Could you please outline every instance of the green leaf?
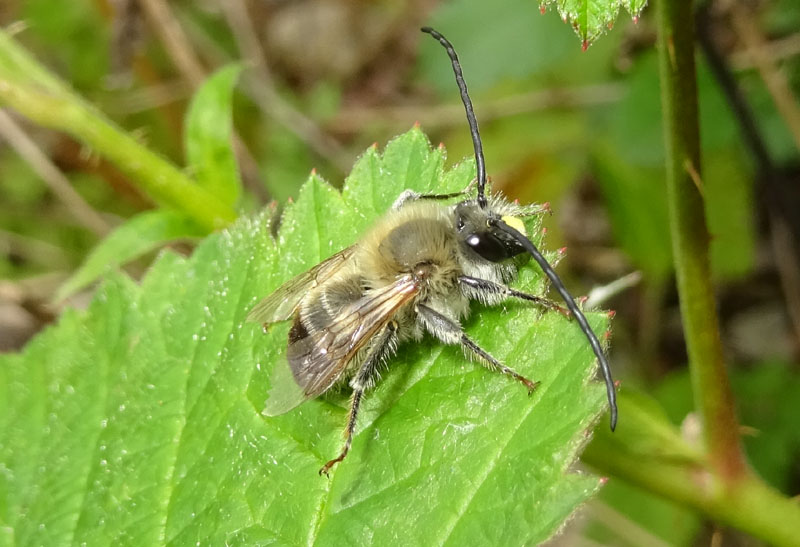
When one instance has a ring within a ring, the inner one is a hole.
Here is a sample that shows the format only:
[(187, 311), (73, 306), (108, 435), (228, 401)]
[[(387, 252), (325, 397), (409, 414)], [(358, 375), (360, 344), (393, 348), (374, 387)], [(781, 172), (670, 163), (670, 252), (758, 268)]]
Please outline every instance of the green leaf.
[(612, 27), (620, 8), (624, 7), (636, 22), (648, 0), (540, 0), (540, 6), (544, 9), (550, 5), (555, 4), (559, 14), (564, 22), (569, 22), (581, 39), (585, 50), (594, 41)]
[(232, 147), (232, 103), (234, 86), (242, 69), (241, 65), (232, 65), (220, 69), (206, 81), (194, 95), (186, 117), (185, 140), (187, 163), (197, 183), (207, 189), (228, 206), (235, 206), (241, 192), (241, 187), (236, 160)]
[[(598, 478), (569, 471), (605, 403), (604, 388), (590, 379), (595, 370), (593, 355), (577, 326), (559, 315), (512, 303), (490, 309), (477, 309), (465, 326), (469, 334), (493, 354), (542, 384), (532, 397), (517, 383), (467, 360), (459, 349), (426, 340), (402, 345), (376, 388), (366, 396), (351, 454), (326, 481), (316, 470), (340, 450), (346, 393), (313, 400), (284, 415), (268, 418), (261, 415), (274, 366), (283, 366), (288, 324), (276, 325), (266, 333), (244, 319), (252, 306), (285, 280), (354, 241), (403, 189), (450, 191), (464, 188), (475, 175), (471, 160), (443, 172), (444, 150), (432, 148), (420, 130), (414, 129), (389, 143), (383, 154), (371, 147), (355, 165), (341, 194), (313, 175), (287, 210), (275, 239), (269, 211), (253, 218), (240, 218), (230, 229), (207, 238), (189, 259), (163, 252), (139, 286), (119, 275), (104, 284), (86, 313), (69, 312), (18, 355), (0, 356), (0, 529), (18, 545), (59, 544), (308, 544), (407, 544), (532, 544), (546, 540), (599, 485)], [(542, 275), (527, 265), (515, 286), (542, 292)], [(600, 333), (607, 322), (604, 314), (591, 314), (589, 320)]]
[(105, 272), (137, 258), (171, 241), (183, 238), (201, 237), (208, 233), (183, 214), (165, 209), (143, 212), (131, 218), (112, 232), (94, 248), (80, 267), (59, 289), (56, 299), (60, 300), (67, 297), (101, 277)]

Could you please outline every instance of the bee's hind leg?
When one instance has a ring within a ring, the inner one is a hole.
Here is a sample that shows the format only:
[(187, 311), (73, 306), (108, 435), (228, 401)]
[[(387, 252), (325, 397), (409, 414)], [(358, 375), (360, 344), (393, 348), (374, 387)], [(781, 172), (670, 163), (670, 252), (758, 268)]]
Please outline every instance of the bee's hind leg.
[(453, 345), (459, 344), (465, 349), (476, 355), (486, 367), (510, 376), (524, 385), (528, 390), (529, 394), (533, 392), (539, 384), (521, 375), (509, 367), (501, 363), (467, 336), (463, 331), (458, 323), (427, 306), (420, 304), (415, 309), (422, 319), (426, 329), (434, 336), (446, 344)]
[(359, 408), (365, 391), (372, 385), (378, 365), (393, 351), (396, 345), (397, 324), (392, 320), (376, 337), (376, 339), (356, 374), (350, 381), (350, 385), (353, 389), (347, 421), (344, 433), (345, 442), (340, 455), (329, 461), (319, 470), (319, 474), (329, 476), (330, 469), (346, 457), (350, 449), (355, 430)]
[(350, 409), (348, 414), (347, 425), (345, 431), (345, 443), (339, 456), (329, 461), (319, 470), (319, 474), (324, 475), (329, 477), (329, 471), (334, 465), (344, 460), (350, 449), (355, 428), (358, 411), (364, 390), (362, 389), (355, 389), (351, 398)]

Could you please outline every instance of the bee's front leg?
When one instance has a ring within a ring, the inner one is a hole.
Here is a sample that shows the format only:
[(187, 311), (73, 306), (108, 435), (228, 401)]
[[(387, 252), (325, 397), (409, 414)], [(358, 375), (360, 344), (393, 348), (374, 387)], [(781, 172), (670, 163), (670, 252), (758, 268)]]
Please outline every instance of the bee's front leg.
[(423, 194), (410, 189), (404, 190), (393, 203), (392, 208), (394, 210), (399, 210), (407, 202), (419, 200), (444, 200), (463, 196), (471, 192), (472, 188), (478, 179), (473, 179), (468, 186), (461, 191), (443, 194)]

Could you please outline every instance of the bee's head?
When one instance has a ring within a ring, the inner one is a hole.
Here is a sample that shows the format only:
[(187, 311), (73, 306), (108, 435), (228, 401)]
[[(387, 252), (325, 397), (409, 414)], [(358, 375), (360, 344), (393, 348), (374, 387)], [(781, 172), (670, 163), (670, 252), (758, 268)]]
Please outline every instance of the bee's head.
[(490, 200), (486, 207), (482, 207), (476, 198), (458, 203), (454, 209), (454, 222), (458, 237), (466, 247), (484, 259), (493, 262), (500, 262), (525, 252), (525, 248), (513, 237), (490, 221), (494, 219), (501, 219), (525, 236), (525, 227), (520, 218), (515, 216), (504, 216), (492, 210)]

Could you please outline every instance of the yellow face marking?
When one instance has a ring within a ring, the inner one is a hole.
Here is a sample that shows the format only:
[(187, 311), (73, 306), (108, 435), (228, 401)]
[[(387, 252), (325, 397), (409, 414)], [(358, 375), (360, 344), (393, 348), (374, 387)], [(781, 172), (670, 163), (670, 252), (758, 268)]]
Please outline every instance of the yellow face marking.
[(518, 231), (523, 235), (527, 235), (524, 224), (519, 217), (509, 216), (503, 216), (501, 219), (507, 224)]

